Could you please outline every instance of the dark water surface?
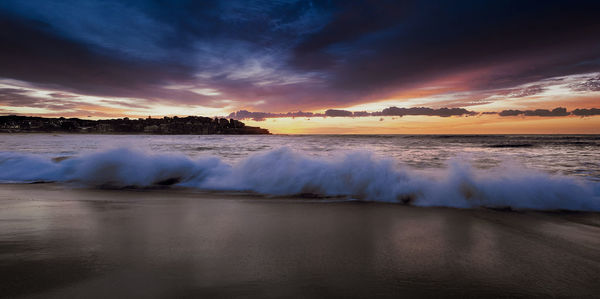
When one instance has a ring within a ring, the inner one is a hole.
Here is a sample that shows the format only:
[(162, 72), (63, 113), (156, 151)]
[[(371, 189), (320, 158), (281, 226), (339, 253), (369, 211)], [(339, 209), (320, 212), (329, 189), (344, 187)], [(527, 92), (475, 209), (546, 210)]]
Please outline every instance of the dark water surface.
[(200, 193), (182, 190), (158, 190), (148, 191), (68, 189), (52, 184), (21, 185), (2, 184), (0, 190), (0, 297), (66, 298), (184, 297), (207, 298), (234, 297), (272, 298), (291, 297), (373, 297), (456, 296), (480, 297), (511, 296), (561, 296), (592, 297), (600, 295), (600, 213), (555, 213), (511, 212), (481, 209), (467, 210), (440, 208), (420, 208), (389, 204), (365, 203), (318, 203), (296, 199), (270, 199), (247, 195)]

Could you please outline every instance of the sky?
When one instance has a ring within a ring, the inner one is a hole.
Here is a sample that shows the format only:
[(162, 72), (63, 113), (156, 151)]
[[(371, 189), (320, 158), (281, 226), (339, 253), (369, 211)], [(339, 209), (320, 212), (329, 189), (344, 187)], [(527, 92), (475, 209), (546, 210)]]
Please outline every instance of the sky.
[(245, 1), (35, 0), (1, 0), (0, 10), (0, 115), (12, 114), (57, 117), (101, 118), (182, 116), (193, 115), (229, 117), (279, 133), (396, 133), (400, 134), (473, 133), (600, 133), (600, 1), (401, 1), (295, 1), (291, 0)]

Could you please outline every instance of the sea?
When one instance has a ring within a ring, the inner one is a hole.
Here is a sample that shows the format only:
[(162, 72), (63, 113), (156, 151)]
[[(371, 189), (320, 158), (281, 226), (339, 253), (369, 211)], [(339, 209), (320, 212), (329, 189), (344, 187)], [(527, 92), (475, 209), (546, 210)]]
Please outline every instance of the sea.
[(0, 134), (0, 298), (448, 298), (548, 297), (596, 298), (600, 291), (600, 135), (297, 135), (221, 136)]
[(482, 207), (551, 210), (600, 210), (600, 135), (252, 135), (91, 135), (69, 134), (8, 134), (0, 136), (0, 181), (4, 183), (29, 183), (52, 182), (74, 187), (113, 188), (187, 188), (197, 190), (221, 192), (249, 192), (269, 197), (289, 197), (330, 201), (376, 201), (427, 206), (443, 206), (463, 208)]

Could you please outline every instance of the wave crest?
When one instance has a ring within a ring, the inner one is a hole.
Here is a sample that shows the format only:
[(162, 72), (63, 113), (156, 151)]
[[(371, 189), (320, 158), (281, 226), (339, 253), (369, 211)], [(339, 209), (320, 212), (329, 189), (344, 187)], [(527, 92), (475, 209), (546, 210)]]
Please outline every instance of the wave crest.
[(15, 182), (36, 182), (43, 181), (68, 182), (91, 187), (137, 187), (141, 188), (171, 184), (207, 190), (240, 191), (250, 191), (266, 195), (287, 196), (310, 194), (321, 196), (344, 197), (368, 201), (397, 202), (423, 206), (441, 206), (467, 208), (480, 207), (549, 210), (563, 209), (568, 210), (600, 211), (600, 184), (573, 177), (554, 175), (513, 166), (505, 165), (493, 169), (481, 170), (472, 168), (468, 162), (456, 159), (451, 161), (447, 168), (426, 173), (399, 166), (391, 159), (379, 158), (370, 152), (358, 151), (341, 153), (333, 158), (314, 157), (285, 148), (254, 154), (234, 165), (230, 165), (215, 157), (206, 157), (194, 159), (178, 154), (150, 154), (126, 148), (120, 148), (71, 158), (54, 160), (35, 155), (19, 153), (0, 153), (0, 180)]

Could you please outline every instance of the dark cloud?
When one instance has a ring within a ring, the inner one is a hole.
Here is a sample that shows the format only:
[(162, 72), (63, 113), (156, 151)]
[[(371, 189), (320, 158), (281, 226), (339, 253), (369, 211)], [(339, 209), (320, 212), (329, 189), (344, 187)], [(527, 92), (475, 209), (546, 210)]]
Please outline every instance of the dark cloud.
[(524, 111), (518, 110), (504, 110), (500, 112), (499, 111), (498, 115), (503, 116), (516, 116), (523, 115), (524, 113)]
[(263, 121), (267, 118), (272, 118), (279, 117), (278, 115), (273, 113), (259, 112), (252, 112), (245, 110), (241, 110), (239, 111), (230, 113), (227, 118), (239, 119), (237, 120), (251, 119), (257, 121)]
[(600, 91), (600, 76), (595, 78), (591, 78), (583, 82), (572, 84), (568, 87), (575, 91), (584, 92), (593, 91), (591, 92)]
[(329, 109), (325, 111), (325, 115), (327, 116), (334, 117), (351, 117), (353, 116), (353, 112), (345, 110), (344, 110)]
[(562, 108), (560, 107), (554, 109), (550, 111), (546, 109), (527, 110), (524, 115), (527, 116), (542, 116), (546, 117), (553, 116), (566, 116), (571, 114), (567, 112), (566, 108)]
[[(599, 65), (575, 65), (580, 61), (598, 57), (598, 43), (589, 37), (600, 28), (595, 15), (600, 3), (590, 1), (578, 1), (567, 6), (557, 1), (545, 2), (543, 6), (532, 2), (515, 1), (487, 2), (472, 1), (433, 3), (428, 1), (416, 2), (409, 5), (402, 1), (396, 1), (388, 5), (386, 13), (372, 18), (368, 9), (363, 16), (354, 5), (341, 5), (327, 26), (304, 40), (296, 47), (293, 62), (298, 68), (333, 72), (331, 85), (341, 88), (349, 88), (357, 92), (367, 92), (414, 84), (466, 70), (493, 66), (514, 65), (498, 71), (491, 70), (471, 82), (464, 82), (474, 88), (486, 88), (512, 86), (557, 75), (577, 72), (587, 69), (598, 69)], [(365, 26), (361, 23), (366, 19), (377, 20), (375, 25)], [(358, 32), (358, 34), (339, 34), (345, 32)]]
[(165, 89), (164, 85), (169, 83), (192, 78), (193, 72), (191, 68), (185, 66), (164, 64), (157, 62), (147, 62), (110, 55), (110, 53), (95, 52), (87, 46), (49, 33), (46, 24), (16, 19), (12, 17), (0, 14), (0, 40), (3, 45), (0, 49), (0, 77), (15, 79), (56, 89), (83, 94), (111, 97), (125, 97), (172, 100), (180, 99), (184, 102), (188, 100), (196, 100), (200, 103), (208, 97), (188, 92)]
[(478, 113), (471, 111), (467, 110), (463, 108), (444, 108), (436, 109), (425, 107), (404, 108), (392, 107), (384, 109), (380, 112), (374, 112), (373, 115), (388, 116), (399, 116), (414, 115), (437, 116), (443, 117), (458, 116), (464, 116), (475, 115)]
[(371, 114), (371, 113), (364, 111), (355, 111), (352, 116), (357, 117), (361, 117), (370, 116)]
[(517, 90), (508, 95), (510, 96), (508, 97), (516, 98), (525, 97), (535, 95), (541, 93), (545, 90), (542, 86), (538, 85), (533, 85), (535, 86), (531, 86), (518, 90)]
[[(42, 108), (56, 112), (47, 113), (57, 116), (65, 115), (63, 116), (73, 115), (82, 116), (82, 115), (105, 116), (111, 116), (111, 113), (99, 111), (106, 109), (104, 107), (84, 102), (78, 101), (77, 97), (61, 94), (57, 95), (52, 93), (50, 97), (31, 96), (31, 90), (16, 88), (0, 88), (0, 106), (10, 107), (31, 108)], [(149, 108), (135, 103), (111, 100), (101, 100), (101, 102), (114, 106), (119, 106), (124, 107), (123, 112), (128, 108)], [(83, 108), (89, 108), (87, 110)]]
[(561, 116), (567, 116), (571, 114), (564, 108), (560, 107), (552, 110), (545, 109), (527, 110), (521, 111), (523, 110), (506, 110), (502, 111), (497, 115), (504, 116), (517, 116), (521, 115), (528, 116), (554, 117)]
[(106, 103), (111, 105), (115, 105), (130, 108), (146, 109), (151, 108), (146, 105), (141, 104), (143, 103), (131, 102), (122, 101), (110, 100), (101, 100), (101, 102)]
[(0, 106), (17, 107), (24, 107), (43, 108), (51, 110), (66, 110), (75, 108), (78, 104), (71, 101), (67, 101), (59, 99), (43, 98), (28, 95), (29, 90), (14, 88), (0, 88)]
[(74, 95), (68, 94), (57, 92), (56, 92), (48, 94), (52, 97), (57, 98), (75, 98), (78, 96)]
[[(0, 4), (0, 77), (24, 81), (30, 84), (51, 88), (58, 91), (109, 97), (124, 97), (153, 102), (224, 107), (220, 99), (233, 99), (247, 106), (273, 111), (343, 107), (380, 98), (403, 89), (422, 86), (443, 78), (458, 78), (451, 83), (475, 93), (497, 88), (509, 88), (552, 77), (600, 70), (600, 45), (596, 37), (600, 27), (597, 17), (600, 2), (580, 0), (568, 1), (551, 0), (540, 3), (528, 1), (356, 1), (352, 0), (312, 1), (100, 1), (4, 0)], [(171, 84), (217, 89), (221, 95), (203, 95), (184, 88), (170, 88)], [(543, 86), (533, 86), (514, 93), (515, 98), (541, 93)], [(572, 89), (598, 90), (597, 80)], [(475, 72), (468, 80), (460, 76)]]
[(0, 96), (4, 97), (8, 97), (18, 95), (26, 94), (28, 91), (27, 89), (15, 88), (0, 88)]
[(591, 108), (589, 109), (576, 109), (572, 111), (572, 114), (578, 116), (589, 116), (600, 115), (600, 109), (598, 108)]
[(241, 120), (246, 119), (250, 119), (262, 121), (268, 118), (297, 117), (357, 117), (380, 116), (436, 116), (440, 117), (461, 116), (491, 115), (508, 116), (527, 116), (550, 117), (557, 117), (573, 115), (580, 116), (589, 116), (600, 115), (600, 108), (580, 109), (576, 109), (571, 112), (567, 112), (566, 108), (559, 107), (551, 110), (547, 109), (525, 110), (504, 110), (500, 112), (489, 111), (483, 112), (476, 112), (461, 108), (441, 108), (437, 109), (425, 107), (402, 108), (394, 107), (389, 107), (380, 111), (372, 112), (360, 111), (354, 112), (346, 110), (333, 109), (329, 109), (323, 114), (319, 113), (305, 112), (272, 113), (264, 112), (252, 112), (245, 110), (230, 113), (228, 117)]
[(252, 112), (245, 110), (241, 110), (239, 111), (230, 113), (227, 117), (240, 120), (247, 119), (251, 119), (257, 121), (262, 121), (268, 118), (276, 118), (289, 117), (293, 118), (298, 117), (304, 117), (323, 116), (323, 114), (317, 114), (310, 112), (304, 112), (300, 111), (296, 112), (280, 113), (256, 112)]
[(444, 108), (436, 109), (424, 107), (406, 108), (391, 107), (381, 110), (383, 111), (372, 112), (360, 111), (354, 112), (346, 110), (332, 109), (328, 109), (324, 114), (308, 112), (271, 113), (265, 112), (250, 112), (246, 110), (241, 110), (236, 112), (232, 112), (228, 117), (243, 120), (243, 119), (264, 120), (268, 118), (295, 117), (356, 117), (379, 116), (400, 116), (413, 115), (436, 116), (444, 117), (457, 116), (469, 116), (478, 114), (478, 113), (461, 108)]

